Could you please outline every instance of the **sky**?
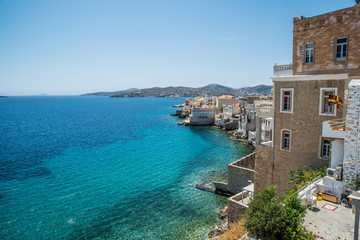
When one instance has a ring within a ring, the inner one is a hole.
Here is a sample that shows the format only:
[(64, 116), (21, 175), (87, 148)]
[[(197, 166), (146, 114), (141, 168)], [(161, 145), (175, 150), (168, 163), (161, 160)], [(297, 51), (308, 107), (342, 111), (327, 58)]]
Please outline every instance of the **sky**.
[(114, 91), (132, 88), (140, 88), (178, 86), (199, 87), (214, 83), (236, 88), (266, 84), (270, 84), (274, 64), (287, 64), (292, 62), (292, 27), (293, 17), (309, 17), (353, 6), (355, 0), (281, 0), (277, 1), (213, 0), (61, 0), (55, 1), (41, 0), (0, 0), (0, 95), (35, 95), (39, 94), (60, 95), (73, 95), (101, 91)]

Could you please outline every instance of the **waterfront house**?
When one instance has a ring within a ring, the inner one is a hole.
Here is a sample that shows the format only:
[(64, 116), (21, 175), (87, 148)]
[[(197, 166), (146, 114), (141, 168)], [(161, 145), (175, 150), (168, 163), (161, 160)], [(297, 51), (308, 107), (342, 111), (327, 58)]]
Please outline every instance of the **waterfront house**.
[(235, 104), (223, 105), (221, 113), (216, 114), (215, 119), (215, 125), (223, 128), (226, 130), (233, 130), (236, 128), (237, 128), (239, 120), (239, 111), (240, 113), (239, 103)]
[(190, 110), (189, 121), (189, 125), (197, 126), (204, 125), (213, 125), (215, 121), (215, 115), (217, 112), (217, 108), (209, 106), (205, 105), (207, 106), (199, 107), (192, 107)]
[[(228, 184), (220, 183), (215, 184), (219, 191), (238, 190), (239, 193), (229, 198), (228, 203), (229, 221), (236, 221), (241, 213), (245, 212), (250, 197), (272, 184), (277, 185), (278, 193), (283, 194), (292, 187), (289, 184), (289, 172), (298, 169), (328, 167), (328, 176), (320, 180), (315, 184), (318, 191), (330, 191), (339, 196), (360, 174), (359, 150), (360, 90), (360, 40), (360, 3), (352, 7), (309, 18), (294, 18), (293, 25), (293, 64), (281, 65), (275, 65), (273, 78), (274, 94), (273, 107), (268, 112), (272, 118), (272, 141), (264, 142), (260, 141), (256, 148), (255, 152), (229, 165)], [(348, 96), (342, 110), (335, 105), (329, 106), (330, 95), (339, 97), (343, 99)], [(242, 187), (242, 191), (238, 189), (247, 177), (251, 181), (254, 173), (254, 186)], [(240, 106), (244, 105), (244, 101), (240, 100)], [(347, 121), (338, 120), (345, 117)], [(262, 118), (266, 118), (265, 110)]]
[(324, 121), (329, 121), (341, 118), (346, 115), (346, 107), (339, 109), (328, 104), (330, 95), (337, 96), (344, 99), (348, 84), (351, 80), (359, 78), (360, 74), (359, 66), (360, 62), (360, 43), (359, 39), (360, 33), (360, 5), (356, 4), (352, 7), (313, 17), (307, 18), (303, 17), (299, 18), (295, 17), (293, 21), (293, 65), (275, 65), (273, 78), (274, 90), (274, 112), (273, 137), (271, 145), (258, 145), (256, 151), (255, 193), (273, 184), (277, 185), (279, 192), (283, 194), (291, 187), (288, 182), (289, 172), (292, 170), (308, 168), (317, 168), (329, 165), (329, 159), (324, 156), (324, 149), (328, 143), (328, 139), (322, 136), (322, 125)]

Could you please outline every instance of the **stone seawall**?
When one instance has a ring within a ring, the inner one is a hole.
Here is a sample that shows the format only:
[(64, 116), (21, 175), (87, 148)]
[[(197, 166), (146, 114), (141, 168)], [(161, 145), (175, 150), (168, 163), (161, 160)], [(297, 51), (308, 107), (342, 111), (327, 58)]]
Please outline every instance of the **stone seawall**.
[(255, 153), (252, 153), (228, 165), (228, 183), (217, 182), (213, 182), (216, 188), (216, 192), (221, 193), (228, 193), (231, 195), (237, 194), (237, 193), (241, 192), (244, 187), (248, 186), (248, 182), (254, 180), (255, 169)]
[(235, 194), (241, 192), (243, 188), (247, 186), (249, 181), (253, 181), (254, 180), (254, 176), (255, 170), (254, 171), (255, 163), (255, 153), (253, 153), (229, 165), (228, 166), (228, 175), (229, 177), (228, 184), (230, 192), (234, 193)]

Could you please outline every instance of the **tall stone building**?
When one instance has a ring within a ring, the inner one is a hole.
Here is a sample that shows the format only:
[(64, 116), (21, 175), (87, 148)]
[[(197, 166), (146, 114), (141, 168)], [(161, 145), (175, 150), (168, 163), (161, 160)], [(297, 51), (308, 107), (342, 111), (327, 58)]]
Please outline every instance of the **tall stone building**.
[(273, 78), (274, 90), (274, 108), (273, 141), (272, 145), (260, 145), (256, 147), (255, 174), (255, 193), (272, 184), (277, 185), (280, 195), (290, 188), (288, 181), (291, 170), (329, 166), (331, 139), (322, 137), (322, 123), (325, 121), (339, 119), (346, 116), (346, 106), (342, 109), (338, 109), (334, 106), (328, 106), (329, 95), (335, 95), (345, 99), (349, 82), (353, 79), (360, 79), (360, 3), (351, 7), (322, 15), (307, 18), (303, 17), (299, 18), (295, 17), (293, 21), (293, 65), (275, 65)]

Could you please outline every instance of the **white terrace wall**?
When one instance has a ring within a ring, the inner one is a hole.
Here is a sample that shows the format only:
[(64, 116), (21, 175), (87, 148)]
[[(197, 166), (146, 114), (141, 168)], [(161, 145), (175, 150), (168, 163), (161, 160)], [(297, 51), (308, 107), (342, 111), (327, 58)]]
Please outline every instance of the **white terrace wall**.
[(360, 80), (352, 80), (348, 86), (348, 96), (347, 105), (346, 126), (344, 144), (344, 149), (343, 172), (343, 181), (348, 184), (354, 181), (360, 172), (359, 171), (360, 166), (359, 157), (360, 152), (359, 149), (360, 140), (359, 137), (359, 120), (360, 114), (359, 110), (360, 106)]

